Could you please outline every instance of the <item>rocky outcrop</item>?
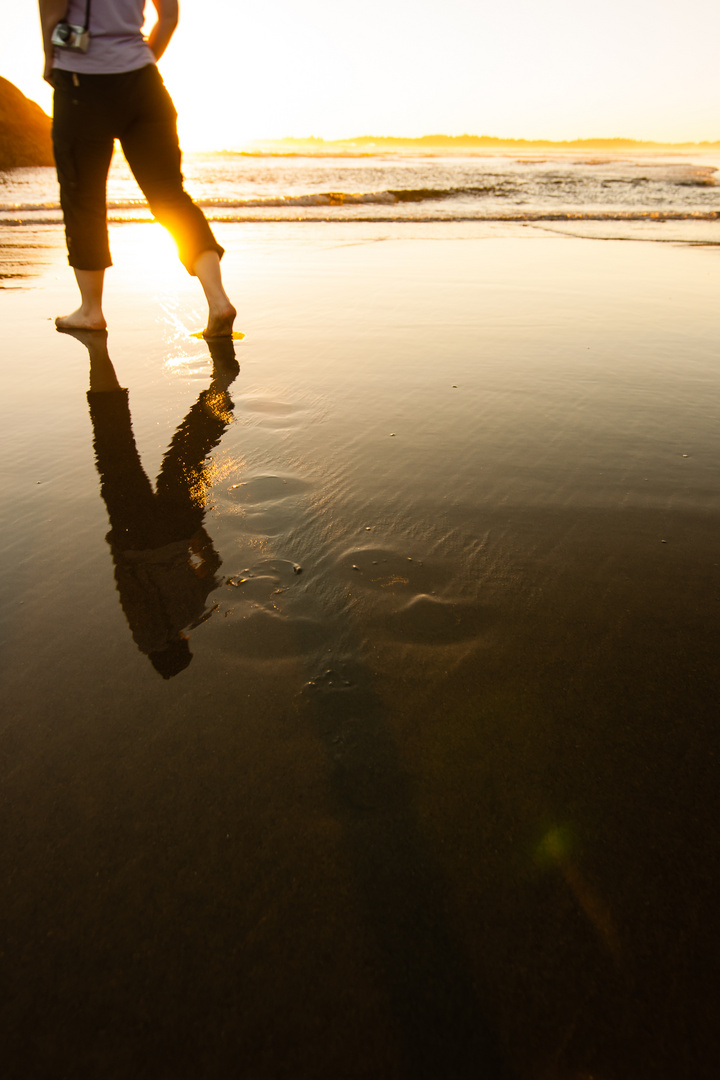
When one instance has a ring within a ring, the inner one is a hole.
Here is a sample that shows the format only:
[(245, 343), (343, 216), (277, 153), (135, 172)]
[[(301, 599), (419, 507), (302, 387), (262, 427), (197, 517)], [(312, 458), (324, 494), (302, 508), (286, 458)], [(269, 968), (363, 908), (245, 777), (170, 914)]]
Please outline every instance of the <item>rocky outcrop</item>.
[(23, 95), (17, 87), (0, 76), (0, 171), (13, 168), (52, 165), (51, 120), (37, 104)]

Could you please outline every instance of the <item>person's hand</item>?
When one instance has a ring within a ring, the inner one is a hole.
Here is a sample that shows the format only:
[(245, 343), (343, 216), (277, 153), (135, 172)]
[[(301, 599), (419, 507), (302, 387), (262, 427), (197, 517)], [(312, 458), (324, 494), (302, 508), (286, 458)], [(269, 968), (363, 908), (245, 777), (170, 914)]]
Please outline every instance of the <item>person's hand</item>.
[(52, 58), (46, 58), (43, 73), (43, 80), (52, 85), (51, 75), (52, 69)]

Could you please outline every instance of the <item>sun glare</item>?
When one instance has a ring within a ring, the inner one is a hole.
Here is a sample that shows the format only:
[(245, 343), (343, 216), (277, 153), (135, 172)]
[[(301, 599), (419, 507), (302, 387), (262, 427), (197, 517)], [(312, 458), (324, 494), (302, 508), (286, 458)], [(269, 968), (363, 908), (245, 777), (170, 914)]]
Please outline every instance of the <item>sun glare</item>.
[(172, 292), (178, 281), (184, 283), (186, 272), (178, 261), (177, 248), (169, 233), (157, 222), (126, 224), (112, 230), (111, 241), (115, 271), (129, 277), (135, 288), (145, 294), (158, 293), (158, 283), (162, 283), (162, 292)]

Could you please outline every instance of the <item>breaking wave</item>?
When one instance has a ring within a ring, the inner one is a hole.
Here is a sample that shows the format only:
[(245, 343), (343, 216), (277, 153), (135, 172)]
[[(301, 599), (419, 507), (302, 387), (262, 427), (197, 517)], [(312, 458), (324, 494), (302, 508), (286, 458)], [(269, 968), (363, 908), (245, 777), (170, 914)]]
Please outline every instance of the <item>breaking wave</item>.
[[(415, 222), (424, 224), (462, 222), (492, 223), (557, 222), (643, 222), (720, 221), (720, 211), (604, 211), (543, 211), (495, 213), (416, 214), (409, 216), (389, 213), (368, 215), (333, 214), (327, 217), (296, 214), (258, 216), (240, 213), (224, 213), (210, 212), (205, 215), (210, 222), (246, 224), (251, 223), (321, 221), (383, 223)], [(58, 225), (63, 222), (59, 210), (54, 216), (5, 216), (0, 212), (0, 223), (4, 226), (27, 226)], [(108, 213), (108, 221), (114, 224), (147, 224), (154, 220), (147, 209), (146, 212)]]
[[(456, 198), (505, 197), (510, 193), (506, 184), (469, 187), (388, 189), (368, 192), (323, 191), (292, 195), (282, 195), (241, 198), (196, 198), (195, 202), (204, 209), (226, 209), (373, 205), (390, 205), (398, 203), (414, 203), (445, 200)], [(5, 212), (31, 212), (60, 210), (60, 203), (28, 203), (10, 204), (0, 208)], [(109, 200), (107, 206), (109, 211), (131, 210), (147, 206), (143, 199)]]
[[(282, 162), (227, 159), (221, 156), (188, 160), (187, 189), (210, 220), (230, 222), (263, 221), (477, 221), (481, 222), (664, 221), (717, 221), (720, 217), (717, 163), (640, 158), (626, 159), (536, 159), (436, 160), (310, 161)], [(7, 173), (0, 184), (0, 222), (7, 225), (54, 225), (62, 220), (53, 169)], [(108, 191), (108, 211), (111, 222), (150, 221), (151, 213), (122, 161), (113, 166)]]
[[(375, 206), (460, 201), (475, 203), (485, 200), (525, 201), (529, 193), (521, 179), (507, 176), (489, 176), (487, 183), (445, 187), (441, 186), (391, 187), (367, 191), (322, 190), (293, 194), (250, 195), (245, 197), (195, 197), (196, 204), (209, 211), (225, 210)], [(713, 167), (681, 166), (664, 170), (663, 183), (670, 187), (712, 188), (717, 186), (716, 171)], [(545, 187), (545, 198), (573, 194), (577, 198), (581, 178), (561, 173), (550, 172), (545, 174), (539, 187)], [(657, 182), (657, 177), (648, 169), (647, 174), (606, 177), (600, 180), (599, 189), (635, 189)], [(0, 211), (5, 214), (37, 213), (59, 211), (59, 201), (24, 202), (0, 204)], [(108, 200), (108, 211), (113, 212), (130, 212), (146, 208), (146, 202), (140, 198), (116, 199)], [(533, 195), (542, 197), (542, 191), (534, 191)], [(538, 211), (544, 216), (545, 212), (541, 207)]]

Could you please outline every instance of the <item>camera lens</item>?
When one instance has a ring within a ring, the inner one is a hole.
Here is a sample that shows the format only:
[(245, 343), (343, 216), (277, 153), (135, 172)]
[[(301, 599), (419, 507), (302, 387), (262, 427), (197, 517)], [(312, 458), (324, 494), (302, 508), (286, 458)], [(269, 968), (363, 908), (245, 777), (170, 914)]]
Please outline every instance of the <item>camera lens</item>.
[(60, 23), (56, 28), (56, 37), (60, 39), (63, 42), (67, 42), (71, 35), (71, 27), (65, 23)]

